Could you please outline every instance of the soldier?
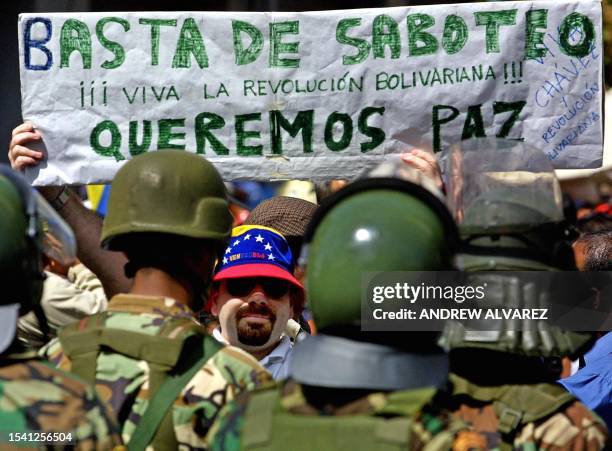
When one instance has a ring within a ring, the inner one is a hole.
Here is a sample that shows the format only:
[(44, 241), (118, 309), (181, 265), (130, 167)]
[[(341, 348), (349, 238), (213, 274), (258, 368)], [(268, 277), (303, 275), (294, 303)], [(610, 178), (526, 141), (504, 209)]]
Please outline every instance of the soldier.
[[(449, 321), (442, 340), (450, 348), (451, 378), (453, 385), (453, 396), (450, 401), (457, 416), (487, 437), (487, 449), (513, 449), (596, 450), (604, 448), (607, 432), (601, 420), (555, 382), (560, 376), (560, 357), (567, 356), (574, 359), (590, 348), (595, 335), (562, 330), (543, 322), (526, 324), (521, 328), (513, 328), (508, 321), (492, 325), (496, 330), (471, 327)], [(476, 145), (455, 147), (449, 157), (449, 202), (459, 224), (463, 243), (457, 258), (461, 269), (468, 271), (497, 271), (493, 273), (469, 275), (473, 283), (486, 282), (490, 291), (495, 293), (498, 307), (542, 307), (550, 292), (504, 271), (543, 271), (576, 270), (569, 241), (572, 236), (564, 222), (561, 192), (552, 167), (543, 153), (522, 143), (479, 140)]]
[(455, 422), (438, 406), (445, 394), (437, 389), (447, 384), (447, 357), (435, 343), (438, 334), (431, 332), (394, 333), (361, 331), (361, 274), (366, 271), (435, 270), (449, 268), (456, 235), (455, 225), (437, 190), (430, 180), (404, 167), (402, 173), (409, 181), (376, 174), (380, 177), (355, 182), (324, 201), (313, 218), (305, 237), (307, 259), (306, 282), (309, 302), (319, 334), (306, 338), (295, 346), (290, 379), (276, 388), (245, 394), (227, 407), (211, 432), (212, 450), (374, 450), (480, 448), (484, 438), (462, 430), (462, 423)]
[(224, 184), (215, 168), (203, 158), (192, 153), (162, 150), (141, 155), (124, 165), (113, 181), (108, 210), (102, 229), (102, 245), (110, 250), (125, 252), (128, 262), (125, 266), (126, 276), (135, 280), (129, 294), (115, 295), (109, 302), (108, 311), (83, 319), (60, 332), (58, 341), (53, 342), (44, 350), (52, 362), (95, 383), (100, 394), (111, 406), (122, 426), (122, 436), (131, 449), (144, 449), (150, 442), (155, 449), (175, 449), (180, 446), (195, 448), (206, 448), (204, 438), (220, 407), (242, 390), (251, 388), (271, 378), (252, 357), (240, 349), (222, 346), (214, 340), (194, 318), (194, 311), (201, 311), (211, 278), (214, 262), (224, 248), (231, 229), (231, 218), (228, 208)]
[[(53, 211), (37, 193), (30, 188), (27, 182), (5, 165), (0, 165), (0, 269), (0, 280), (3, 292), (0, 302), (0, 442), (12, 446), (23, 446), (27, 443), (37, 448), (43, 444), (61, 446), (73, 444), (78, 449), (89, 449), (107, 450), (121, 444), (117, 426), (104, 405), (98, 399), (93, 388), (85, 385), (69, 374), (53, 368), (23, 348), (16, 338), (16, 328), (18, 316), (33, 311), (44, 322), (39, 303), (41, 298), (44, 275), (42, 257), (43, 249), (43, 227), (59, 227), (65, 233), (56, 235), (74, 239), (70, 230)], [(51, 215), (43, 219), (44, 214)]]

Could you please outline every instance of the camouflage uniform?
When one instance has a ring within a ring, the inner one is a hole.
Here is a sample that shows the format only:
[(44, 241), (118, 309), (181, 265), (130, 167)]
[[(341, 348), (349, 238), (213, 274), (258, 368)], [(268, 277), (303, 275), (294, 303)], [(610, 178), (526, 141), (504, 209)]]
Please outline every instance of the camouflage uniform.
[[(437, 407), (438, 402), (432, 402), (435, 397), (444, 396), (433, 389), (411, 390), (387, 393), (383, 392), (373, 392), (340, 407), (327, 407), (322, 411), (308, 402), (302, 390), (302, 386), (295, 381), (288, 380), (278, 387), (243, 394), (224, 408), (209, 435), (211, 450), (222, 451), (249, 449), (283, 449), (274, 444), (291, 442), (291, 451), (306, 450), (370, 450), (375, 449), (432, 450), (470, 450), (485, 449), (486, 436), (467, 430), (464, 423), (456, 420), (447, 412)], [(269, 430), (265, 431), (266, 420), (264, 416), (265, 409), (255, 410), (252, 398), (263, 395), (278, 394), (275, 398), (277, 412), (282, 412), (282, 420), (269, 422)], [(325, 431), (326, 424), (333, 432), (337, 441), (331, 441)], [(325, 422), (307, 422), (316, 417), (325, 417)], [(368, 419), (379, 422), (373, 429), (368, 427)], [(330, 416), (340, 421), (331, 423)], [(250, 419), (254, 413), (257, 419)]]
[[(225, 347), (213, 355), (182, 390), (173, 407), (173, 425), (178, 443), (195, 448), (206, 448), (204, 439), (220, 408), (238, 393), (246, 389), (251, 389), (271, 379), (268, 373), (248, 354), (237, 348)], [(122, 426), (122, 437), (127, 443), (148, 404), (149, 392), (149, 366), (146, 361), (138, 361), (116, 353), (101, 352), (97, 359), (96, 378), (96, 388), (102, 399), (110, 405)], [(107, 312), (103, 314), (103, 327), (137, 332), (155, 337), (169, 321), (179, 318), (193, 320), (193, 312), (187, 307), (168, 298), (130, 295), (117, 295), (111, 299)], [(72, 363), (63, 351), (58, 339), (42, 350), (52, 363), (63, 369), (70, 370)], [(79, 322), (83, 325), (93, 317), (89, 317)]]
[[(599, 450), (604, 449), (607, 437), (607, 429), (602, 420), (557, 384), (509, 385), (498, 387), (481, 387), (471, 383), (464, 379), (451, 374), (451, 379), (454, 384), (453, 398), (459, 401), (453, 413), (458, 418), (466, 422), (476, 431), (486, 438), (486, 449), (543, 450)], [(501, 430), (507, 431), (508, 435), (502, 434)]]
[(46, 319), (40, 305), (44, 277), (42, 255), (52, 256), (51, 249), (44, 246), (43, 231), (54, 238), (53, 255), (60, 261), (70, 261), (74, 256), (74, 235), (46, 202), (30, 187), (22, 176), (0, 163), (0, 284), (2, 291), (0, 298), (0, 450), (26, 446), (30, 449), (73, 448), (81, 450), (109, 450), (121, 444), (118, 427), (104, 406), (96, 396), (95, 390), (74, 377), (37, 360), (35, 353), (25, 351), (17, 338), (17, 325), (19, 316), (34, 312), (45, 336)]
[[(121, 444), (118, 427), (111, 417), (105, 406), (97, 397), (94, 390), (72, 376), (36, 360), (28, 359), (22, 361), (12, 360), (10, 365), (0, 366), (0, 447), (9, 440), (8, 433), (25, 432), (47, 432), (70, 433), (69, 443), (73, 443), (79, 450), (108, 450)], [(67, 442), (56, 442), (57, 446)]]

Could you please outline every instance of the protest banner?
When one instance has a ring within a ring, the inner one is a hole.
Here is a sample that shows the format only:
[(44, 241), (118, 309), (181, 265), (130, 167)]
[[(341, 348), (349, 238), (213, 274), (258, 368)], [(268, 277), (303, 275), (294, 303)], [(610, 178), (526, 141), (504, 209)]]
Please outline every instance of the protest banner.
[(455, 142), (495, 136), (501, 139), (523, 140), (543, 150), (557, 168), (584, 168), (600, 166), (602, 155), (602, 34), (599, 0), (484, 3), (295, 13), (180, 12), (148, 13), (22, 14), (19, 18), (20, 65), (23, 119), (32, 121), (42, 133), (48, 156), (47, 162), (29, 173), (35, 184), (108, 182), (124, 161), (146, 151), (167, 148), (197, 152), (214, 162), (227, 180), (243, 178), (262, 180), (294, 178), (314, 179), (349, 178), (392, 154), (418, 147), (438, 152)]

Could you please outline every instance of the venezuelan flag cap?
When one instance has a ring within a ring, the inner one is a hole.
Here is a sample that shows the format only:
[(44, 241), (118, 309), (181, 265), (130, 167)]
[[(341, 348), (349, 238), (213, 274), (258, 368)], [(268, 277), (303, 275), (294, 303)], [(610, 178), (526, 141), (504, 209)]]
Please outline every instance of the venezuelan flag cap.
[(286, 280), (299, 287), (303, 288), (299, 281), (293, 276), (293, 264), (292, 253), (286, 240), (279, 232), (271, 228), (261, 226), (247, 225), (233, 228), (229, 244), (218, 266), (213, 281), (220, 281), (226, 279), (252, 277), (268, 277)]

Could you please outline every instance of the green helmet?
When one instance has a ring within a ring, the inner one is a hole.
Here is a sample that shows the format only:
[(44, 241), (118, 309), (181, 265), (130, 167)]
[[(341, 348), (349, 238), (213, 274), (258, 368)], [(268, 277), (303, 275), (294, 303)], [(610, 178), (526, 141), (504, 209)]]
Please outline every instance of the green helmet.
[(0, 280), (3, 291), (0, 300), (0, 355), (13, 341), (18, 316), (25, 314), (39, 307), (44, 278), (42, 253), (66, 263), (73, 259), (76, 252), (75, 239), (70, 229), (38, 193), (32, 189), (24, 178), (6, 165), (0, 165), (0, 232)]
[[(33, 234), (28, 234), (29, 221), (25, 211), (23, 201), (17, 188), (12, 181), (2, 174), (0, 180), (0, 221), (0, 231), (2, 239), (0, 243), (0, 273), (4, 282), (3, 287), (4, 291), (8, 288), (9, 294), (3, 293), (2, 301), (17, 301), (25, 305), (32, 304), (35, 300), (40, 298), (42, 287), (42, 273), (39, 230), (35, 230)], [(36, 229), (40, 227), (36, 224)], [(11, 282), (7, 287), (7, 282)]]
[[(448, 192), (449, 204), (459, 226), (462, 242), (456, 261), (459, 269), (472, 273), (470, 279), (474, 285), (488, 284), (488, 291), (495, 295), (487, 297), (488, 307), (530, 308), (547, 306), (551, 295), (549, 287), (543, 287), (503, 271), (545, 271), (576, 270), (570, 243), (571, 232), (565, 221), (560, 187), (552, 166), (542, 151), (521, 142), (502, 140), (480, 139), (467, 141), (453, 147), (447, 156)], [(440, 343), (447, 348), (479, 348), (530, 356), (576, 356), (588, 349), (594, 339), (591, 333), (565, 331), (542, 322), (527, 321), (520, 327), (509, 322), (497, 321), (489, 331), (472, 330), (457, 322), (448, 321)], [(499, 271), (499, 273), (482, 273), (478, 271)]]
[(200, 156), (188, 152), (172, 150), (161, 150), (143, 154), (126, 163), (118, 172), (113, 180), (107, 216), (104, 221), (102, 232), (102, 246), (112, 250), (123, 250), (129, 240), (128, 235), (134, 233), (163, 233), (192, 238), (225, 241), (231, 232), (232, 219), (226, 198), (226, 189), (221, 177), (212, 164)]
[(460, 254), (461, 269), (469, 270), (492, 269), (550, 269), (554, 267), (561, 269), (576, 269), (570, 244), (571, 230), (564, 217), (561, 189), (551, 164), (543, 152), (522, 142), (494, 139), (479, 139), (467, 141), (452, 147), (446, 159), (448, 180), (447, 187), (449, 205), (458, 224), (463, 243), (463, 250)]
[(316, 212), (305, 236), (307, 265), (307, 277), (306, 284), (309, 306), (318, 329), (323, 329), (329, 326), (359, 326), (361, 317), (361, 273), (372, 271), (420, 271), (450, 269), (457, 236), (455, 225), (441, 195), (427, 180), (412, 172), (410, 181), (390, 177), (383, 171), (374, 173), (375, 178), (363, 179), (349, 185), (326, 200)]
[[(595, 333), (565, 330), (548, 322), (525, 319), (481, 319), (465, 324), (455, 321), (447, 321), (439, 344), (447, 349), (475, 348), (533, 357), (556, 357), (567, 356), (574, 360), (589, 350), (595, 339)], [(475, 286), (487, 286), (487, 297), (478, 303), (482, 308), (502, 310), (508, 308), (520, 310), (526, 309), (550, 308), (550, 298), (561, 297), (573, 299), (584, 299), (590, 294), (588, 285), (582, 286), (573, 279), (568, 280), (562, 272), (557, 271), (550, 286), (534, 278), (530, 281), (524, 273), (519, 277), (514, 273), (502, 271), (475, 272), (468, 275), (469, 284)]]

